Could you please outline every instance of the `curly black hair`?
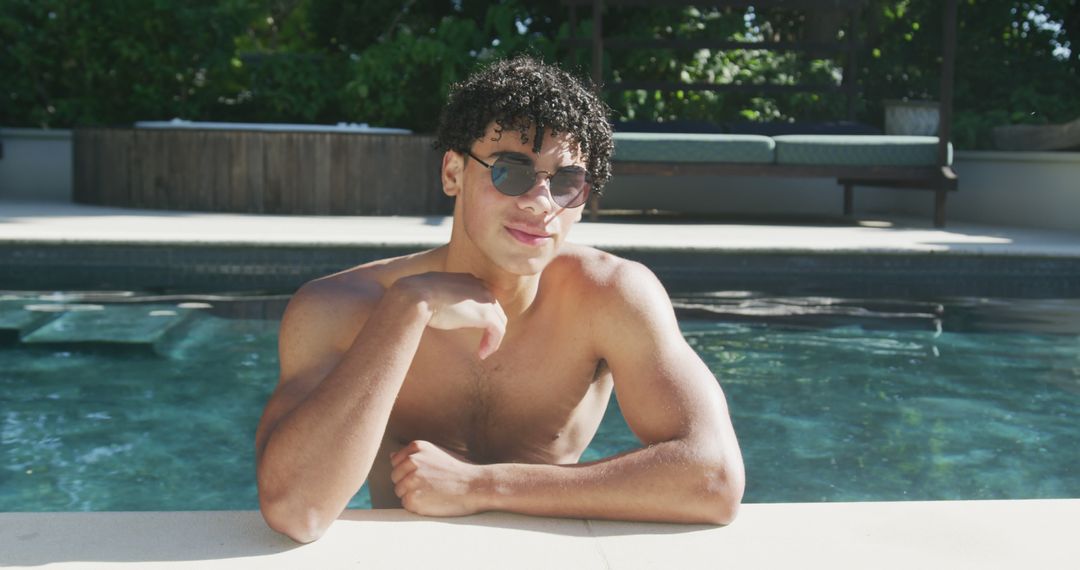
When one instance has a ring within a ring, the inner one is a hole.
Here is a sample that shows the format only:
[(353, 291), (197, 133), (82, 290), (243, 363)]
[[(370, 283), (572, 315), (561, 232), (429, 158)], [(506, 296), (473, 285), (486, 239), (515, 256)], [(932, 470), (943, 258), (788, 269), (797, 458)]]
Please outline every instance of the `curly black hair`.
[(508, 130), (521, 132), (521, 143), (528, 143), (533, 132), (533, 150), (539, 152), (546, 130), (555, 135), (566, 133), (585, 159), (594, 194), (599, 195), (611, 175), (609, 160), (613, 149), (612, 128), (608, 118), (611, 109), (589, 88), (591, 84), (578, 79), (561, 69), (528, 56), (518, 56), (511, 59), (499, 60), (452, 86), (437, 129), (434, 148), (466, 153), (478, 139), (482, 138), (488, 126), (494, 121), (498, 133)]

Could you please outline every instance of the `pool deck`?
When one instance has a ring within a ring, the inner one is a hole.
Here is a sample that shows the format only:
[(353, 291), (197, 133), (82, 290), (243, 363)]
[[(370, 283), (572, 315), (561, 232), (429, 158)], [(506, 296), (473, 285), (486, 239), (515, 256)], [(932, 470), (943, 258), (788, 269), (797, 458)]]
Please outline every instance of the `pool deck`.
[[(267, 216), (126, 209), (59, 203), (0, 201), (0, 245), (150, 244), (311, 246), (430, 247), (446, 242), (450, 233), (449, 217), (381, 217)], [(830, 253), (1025, 256), (1080, 258), (1080, 232), (951, 223), (946, 229), (933, 229), (922, 219), (859, 220), (854, 222), (817, 225), (717, 223), (679, 223), (660, 216), (651, 220), (584, 222), (574, 228), (569, 240), (610, 250), (711, 251), (824, 254)]]
[(632, 523), (537, 518), (501, 513), (490, 513), (455, 519), (426, 519), (401, 510), (347, 511), (320, 540), (302, 547), (268, 529), (257, 512), (93, 513), (0, 513), (0, 565), (18, 568), (45, 567), (67, 570), (98, 568), (318, 568), (575, 569), (762, 568), (839, 568), (1072, 569), (1080, 558), (1080, 544), (1075, 535), (1080, 515), (1080, 500), (1025, 501), (792, 504), (746, 504), (736, 521), (727, 527)]
[[(1076, 531), (1080, 515), (1080, 499), (1048, 500), (782, 504), (746, 504), (736, 522), (725, 528), (540, 518), (494, 513), (456, 519), (427, 519), (399, 510), (346, 512), (320, 541), (301, 547), (268, 529), (257, 512), (80, 513), (0, 513), (0, 567), (98, 568), (419, 568), (581, 568), (586, 569), (677, 568), (1075, 568), (1080, 552)], [(438, 245), (450, 235), (447, 217), (290, 217), (171, 212), (94, 207), (57, 203), (0, 202), (0, 247), (125, 245), (298, 246), (415, 248)], [(892, 254), (1080, 258), (1080, 233), (951, 223), (944, 231), (927, 227), (925, 220), (876, 220), (809, 226), (784, 224), (674, 223), (660, 219), (633, 222), (582, 223), (573, 230), (572, 241), (609, 249), (667, 252), (737, 252), (803, 254)]]

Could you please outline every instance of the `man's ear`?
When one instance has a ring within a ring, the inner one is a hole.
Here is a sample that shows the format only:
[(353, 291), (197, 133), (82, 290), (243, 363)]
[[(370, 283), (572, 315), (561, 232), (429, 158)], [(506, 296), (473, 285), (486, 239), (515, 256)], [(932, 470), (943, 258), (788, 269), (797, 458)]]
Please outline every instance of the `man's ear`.
[(463, 181), (462, 180), (464, 168), (464, 155), (452, 150), (448, 150), (444, 154), (441, 171), (441, 176), (444, 194), (451, 197), (455, 197), (460, 193)]

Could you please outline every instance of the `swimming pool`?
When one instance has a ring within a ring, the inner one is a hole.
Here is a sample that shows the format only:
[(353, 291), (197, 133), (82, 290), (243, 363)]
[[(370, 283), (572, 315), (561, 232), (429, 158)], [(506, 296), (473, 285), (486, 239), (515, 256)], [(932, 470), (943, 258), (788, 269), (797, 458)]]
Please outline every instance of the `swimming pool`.
[[(684, 335), (723, 383), (744, 452), (748, 475), (747, 502), (1080, 497), (1080, 429), (1080, 299), (1025, 299), (962, 298), (907, 300), (780, 296), (734, 290), (674, 295)], [(256, 509), (252, 439), (261, 409), (276, 380), (276, 320), (285, 296), (243, 297), (140, 296), (132, 293), (44, 294), (8, 293), (0, 298), (0, 511)], [(613, 401), (585, 461), (637, 447)], [(361, 492), (351, 506), (367, 505)]]

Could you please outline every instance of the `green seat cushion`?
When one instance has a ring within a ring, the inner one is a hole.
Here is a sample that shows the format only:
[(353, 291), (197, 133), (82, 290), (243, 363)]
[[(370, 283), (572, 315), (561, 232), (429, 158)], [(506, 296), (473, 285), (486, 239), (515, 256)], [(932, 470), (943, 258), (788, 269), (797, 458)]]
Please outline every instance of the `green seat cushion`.
[[(780, 164), (803, 165), (891, 166), (933, 166), (937, 164), (938, 138), (926, 136), (852, 135), (782, 135), (774, 137), (776, 144), (776, 162)], [(948, 154), (948, 164), (952, 164), (952, 147), (950, 142)]]
[(775, 144), (771, 138), (759, 135), (668, 133), (634, 133), (618, 132), (613, 135), (615, 144), (613, 160), (628, 162), (682, 162), (705, 163), (721, 162), (742, 163), (773, 163)]

